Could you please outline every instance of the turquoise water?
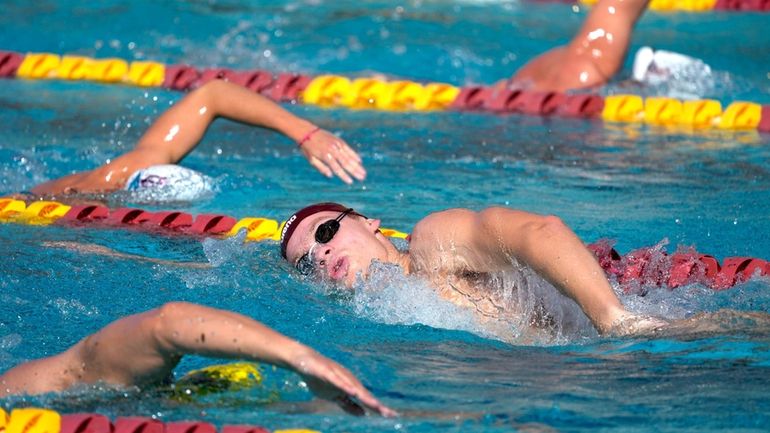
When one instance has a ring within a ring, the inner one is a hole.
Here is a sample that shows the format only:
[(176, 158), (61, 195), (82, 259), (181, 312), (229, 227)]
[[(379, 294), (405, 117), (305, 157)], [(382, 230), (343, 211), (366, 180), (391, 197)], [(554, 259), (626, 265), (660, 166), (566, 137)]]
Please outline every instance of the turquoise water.
[[(508, 344), (434, 296), (423, 284), (381, 269), (377, 295), (363, 290), (353, 296), (328, 296), (327, 289), (288, 272), (273, 243), (243, 246), (236, 241), (208, 241), (127, 231), (0, 225), (0, 372), (24, 360), (57, 353), (112, 320), (174, 300), (185, 300), (242, 312), (308, 344), (351, 368), (386, 403), (406, 413), (402, 419), (352, 418), (326, 406), (309, 406), (310, 397), (293, 374), (268, 370), (266, 389), (211, 396), (181, 404), (151, 391), (96, 391), (0, 401), (4, 407), (35, 403), (66, 411), (95, 411), (109, 415), (148, 415), (166, 420), (201, 419), (217, 423), (258, 423), (271, 428), (305, 427), (328, 431), (506, 431), (536, 428), (563, 431), (766, 430), (769, 419), (770, 336), (766, 326), (710, 334), (652, 339), (601, 339), (584, 326), (537, 345)], [(750, 132), (689, 132), (576, 120), (452, 113), (406, 114), (322, 109), (294, 105), (294, 111), (335, 132), (360, 150), (370, 175), (365, 183), (347, 186), (315, 174), (289, 141), (273, 133), (220, 121), (184, 164), (217, 178), (219, 192), (207, 201), (172, 206), (194, 213), (211, 212), (282, 219), (298, 207), (317, 200), (337, 200), (382, 219), (387, 226), (407, 231), (428, 212), (458, 206), (478, 209), (494, 204), (559, 215), (586, 241), (612, 238), (621, 252), (667, 240), (669, 252), (684, 244), (721, 258), (738, 255), (770, 258), (769, 136)], [(567, 5), (506, 2), (372, 2), (36, 2), (4, 2), (0, 48), (17, 51), (42, 51), (212, 66), (358, 75), (380, 72), (391, 76), (462, 84), (492, 82), (514, 71), (533, 55), (568, 39), (584, 15)], [(79, 83), (0, 80), (0, 194), (27, 189), (44, 180), (97, 165), (131, 147), (152, 119), (181, 94), (161, 90)], [(768, 16), (759, 14), (648, 14), (640, 21), (633, 48), (648, 44), (697, 56), (714, 67), (720, 82), (703, 94), (727, 102), (740, 98), (770, 103), (767, 59), (770, 51), (760, 31)], [(647, 297), (622, 296), (631, 309), (673, 318), (724, 308), (770, 312), (769, 282), (760, 278), (718, 294), (698, 285), (672, 290), (652, 290)], [(121, 251), (167, 259), (211, 261), (214, 269), (195, 270), (81, 254), (43, 247), (42, 241), (95, 242)], [(195, 356), (182, 362), (178, 374), (211, 363)], [(272, 390), (281, 393), (278, 405), (261, 403)], [(112, 199), (111, 206), (135, 204), (155, 210), (163, 207)]]

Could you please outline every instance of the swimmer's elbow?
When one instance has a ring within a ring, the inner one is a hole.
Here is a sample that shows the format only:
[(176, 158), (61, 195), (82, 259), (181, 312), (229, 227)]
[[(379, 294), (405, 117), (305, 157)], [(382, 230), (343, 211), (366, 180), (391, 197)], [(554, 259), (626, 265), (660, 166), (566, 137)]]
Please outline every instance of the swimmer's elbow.
[(550, 215), (540, 215), (503, 208), (488, 208), (478, 214), (486, 233), (498, 242), (502, 241), (503, 247), (510, 250), (521, 252), (535, 248), (546, 239), (561, 238), (573, 232), (558, 216)]
[(560, 217), (553, 215), (547, 215), (543, 216), (538, 216), (526, 224), (526, 232), (532, 237), (539, 240), (542, 239), (562, 236), (566, 233), (572, 233), (571, 229), (566, 225)]
[(168, 302), (154, 310), (145, 320), (147, 321), (145, 325), (150, 329), (155, 340), (160, 348), (169, 351), (173, 351), (179, 346), (178, 339), (185, 321), (190, 319), (195, 304), (184, 302)]
[(509, 209), (504, 207), (490, 207), (478, 213), (478, 220), (481, 225), (488, 230), (505, 232), (509, 229), (515, 230), (517, 234), (526, 233), (560, 232), (569, 229), (559, 217), (554, 215), (539, 215), (522, 211)]

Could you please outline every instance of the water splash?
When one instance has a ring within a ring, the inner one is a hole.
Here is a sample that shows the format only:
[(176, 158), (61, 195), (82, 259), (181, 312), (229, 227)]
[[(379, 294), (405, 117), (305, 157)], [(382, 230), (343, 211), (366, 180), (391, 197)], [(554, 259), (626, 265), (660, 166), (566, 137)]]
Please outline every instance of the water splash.
[(498, 314), (492, 314), (480, 307), (475, 308), (464, 301), (459, 305), (447, 299), (426, 279), (414, 276), (405, 276), (399, 266), (375, 263), (370, 270), (369, 279), (365, 282), (357, 282), (351, 302), (357, 314), (388, 324), (421, 324), (437, 328), (467, 331), (483, 337), (519, 344), (561, 344), (596, 334), (591, 324), (576, 304), (562, 295), (552, 286), (533, 273), (520, 270), (498, 273), (485, 280), (479, 290), (488, 293), (486, 297), (499, 310)]
[(242, 278), (237, 277), (244, 272), (250, 272), (248, 268), (244, 268), (239, 264), (253, 262), (253, 246), (245, 244), (247, 232), (244, 228), (234, 236), (222, 239), (212, 238), (205, 238), (201, 243), (204, 255), (211, 268), (205, 269), (186, 269), (180, 273), (180, 278), (185, 284), (188, 289), (213, 287), (222, 288), (239, 289)]
[(207, 238), (202, 241), (202, 245), (203, 251), (207, 259), (212, 266), (217, 267), (221, 266), (227, 262), (231, 262), (239, 256), (243, 254), (245, 241), (247, 233), (246, 229), (241, 229), (235, 236), (223, 239), (211, 238)]

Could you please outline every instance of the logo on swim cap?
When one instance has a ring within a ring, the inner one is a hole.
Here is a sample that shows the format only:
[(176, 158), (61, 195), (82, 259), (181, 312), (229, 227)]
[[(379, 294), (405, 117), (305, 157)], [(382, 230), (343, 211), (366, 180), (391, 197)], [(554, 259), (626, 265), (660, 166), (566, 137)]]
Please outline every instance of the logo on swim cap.
[[(337, 203), (329, 202), (324, 202), (311, 205), (301, 209), (291, 216), (286, 222), (281, 233), (281, 254), (284, 259), (287, 259), (286, 249), (291, 237), (296, 229), (303, 220), (317, 213), (326, 211), (343, 212), (347, 210), (347, 207)], [(360, 215), (359, 213), (351, 212), (353, 214)]]
[(291, 225), (296, 219), (298, 215), (294, 214), (290, 219), (286, 221), (282, 230), (281, 237), (281, 241), (283, 241), (287, 231)]

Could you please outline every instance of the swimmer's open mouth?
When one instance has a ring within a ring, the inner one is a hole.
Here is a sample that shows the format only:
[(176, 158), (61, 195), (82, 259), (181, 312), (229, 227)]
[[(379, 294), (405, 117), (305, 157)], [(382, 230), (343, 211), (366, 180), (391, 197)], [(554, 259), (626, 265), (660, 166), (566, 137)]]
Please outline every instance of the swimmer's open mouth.
[(335, 280), (339, 280), (343, 279), (347, 276), (349, 265), (349, 263), (346, 257), (341, 257), (334, 261), (333, 267), (332, 265), (329, 270), (329, 275), (331, 279)]

